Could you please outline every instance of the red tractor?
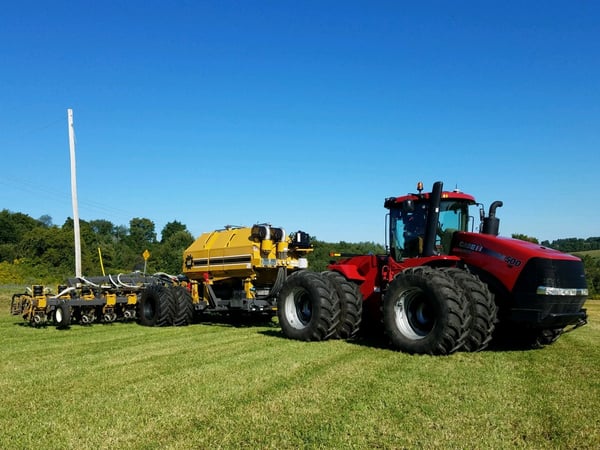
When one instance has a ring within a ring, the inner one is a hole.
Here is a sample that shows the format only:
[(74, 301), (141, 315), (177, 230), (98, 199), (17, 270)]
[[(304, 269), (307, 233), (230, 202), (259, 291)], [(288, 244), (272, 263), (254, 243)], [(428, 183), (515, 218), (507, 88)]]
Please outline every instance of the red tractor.
[[(307, 339), (354, 336), (360, 325), (380, 324), (394, 347), (409, 353), (424, 354), (449, 354), (458, 350), (478, 351), (487, 347), (493, 337), (504, 336), (523, 345), (540, 347), (554, 342), (568, 326), (577, 327), (586, 323), (586, 311), (582, 308), (588, 292), (582, 262), (579, 258), (529, 242), (498, 236), (499, 220), (494, 213), (503, 203), (498, 201), (491, 204), (487, 218), (481, 205), (477, 204), (473, 196), (457, 191), (442, 191), (442, 182), (435, 182), (431, 193), (423, 193), (422, 183), (417, 184), (418, 193), (386, 199), (384, 205), (388, 210), (389, 251), (384, 255), (343, 255), (321, 276), (331, 287), (330, 292), (339, 302), (326, 298), (329, 294), (315, 292), (314, 282), (304, 283), (299, 277), (296, 288), (281, 291), (279, 316), (284, 333), (291, 337)], [(481, 223), (479, 232), (468, 231), (475, 226), (468, 208), (479, 205)], [(303, 294), (303, 286), (312, 291)], [(312, 334), (307, 333), (316, 324)]]

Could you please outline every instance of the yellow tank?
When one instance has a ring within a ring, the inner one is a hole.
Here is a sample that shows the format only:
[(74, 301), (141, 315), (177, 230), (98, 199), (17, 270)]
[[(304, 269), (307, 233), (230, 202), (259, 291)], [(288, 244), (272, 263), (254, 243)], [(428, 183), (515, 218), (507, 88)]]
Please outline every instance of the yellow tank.
[(253, 275), (258, 269), (283, 267), (289, 269), (307, 268), (305, 253), (310, 250), (310, 246), (286, 236), (284, 230), (280, 228), (274, 228), (266, 224), (249, 227), (227, 227), (223, 229), (202, 234), (197, 240), (186, 249), (183, 256), (184, 262), (183, 272), (189, 278), (193, 280), (205, 279), (207, 273), (212, 279), (227, 278), (245, 278)]

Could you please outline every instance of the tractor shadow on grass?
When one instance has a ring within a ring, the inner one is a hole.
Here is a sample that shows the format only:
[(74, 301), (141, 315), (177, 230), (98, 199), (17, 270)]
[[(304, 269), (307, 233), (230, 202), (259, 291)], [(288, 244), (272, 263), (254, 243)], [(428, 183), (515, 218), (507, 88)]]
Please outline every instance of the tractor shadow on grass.
[(194, 318), (193, 324), (198, 324), (210, 326), (233, 328), (267, 327), (272, 328), (278, 328), (278, 325), (273, 321), (272, 317), (259, 317), (250, 315), (234, 314), (225, 315), (221, 314), (217, 315), (205, 314), (204, 315), (198, 316)]
[[(366, 333), (359, 333), (359, 335), (351, 339), (344, 339), (350, 345), (354, 345), (377, 349), (394, 350), (391, 346), (388, 339), (384, 335), (375, 333), (368, 334)], [(291, 340), (284, 335), (278, 324), (273, 322), (269, 330), (258, 330), (256, 333), (269, 337), (287, 340)], [(329, 339), (332, 340), (342, 340), (340, 339)], [(312, 342), (318, 342), (317, 340)]]

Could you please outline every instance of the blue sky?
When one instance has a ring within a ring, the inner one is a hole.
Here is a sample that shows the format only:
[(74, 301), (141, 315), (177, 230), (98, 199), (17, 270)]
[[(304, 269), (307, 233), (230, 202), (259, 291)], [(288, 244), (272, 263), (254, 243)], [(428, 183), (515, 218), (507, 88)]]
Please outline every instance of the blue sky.
[(414, 191), (419, 179), (429, 188), (436, 179), (472, 194), (487, 207), (493, 200), (502, 200), (500, 234), (523, 233), (541, 239), (599, 236), (600, 60), (600, 3), (588, 1), (473, 1), (406, 2), (398, 1), (61, 1), (36, 2), (26, 1), (5, 3), (0, 18), (0, 120), (0, 207), (36, 217), (47, 214), (60, 226), (71, 213), (67, 108), (74, 109), (80, 214), (83, 220), (106, 219), (125, 226), (133, 216), (153, 219), (158, 235), (168, 221), (179, 220), (195, 235), (229, 224), (242, 225), (266, 221), (291, 231), (302, 229), (325, 241), (384, 241), (384, 198)]

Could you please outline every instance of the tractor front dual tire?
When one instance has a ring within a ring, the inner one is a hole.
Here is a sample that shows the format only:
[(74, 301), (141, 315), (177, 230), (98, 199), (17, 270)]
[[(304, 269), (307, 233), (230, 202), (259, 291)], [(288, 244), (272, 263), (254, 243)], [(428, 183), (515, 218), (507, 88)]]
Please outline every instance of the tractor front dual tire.
[(442, 270), (448, 274), (461, 289), (469, 304), (470, 320), (467, 335), (464, 341), (462, 350), (470, 352), (475, 352), (483, 350), (488, 346), (492, 339), (495, 325), (497, 310), (493, 295), (485, 284), (475, 275), (465, 270), (457, 268), (448, 268)]
[(307, 271), (302, 271), (294, 274), (285, 281), (278, 295), (278, 319), (283, 333), (287, 338), (306, 341), (319, 341), (327, 339), (335, 333), (339, 323), (339, 297), (328, 280), (320, 274)]
[(383, 301), (383, 325), (393, 347), (405, 352), (413, 354), (447, 355), (453, 353), (463, 345), (470, 319), (468, 303), (461, 290), (449, 276), (441, 271), (423, 266), (408, 269), (397, 275), (388, 288)]
[(146, 288), (143, 292), (139, 302), (137, 314), (139, 324), (146, 326), (167, 326), (172, 325), (174, 314), (174, 305), (173, 290), (167, 286), (159, 285), (153, 285)]

